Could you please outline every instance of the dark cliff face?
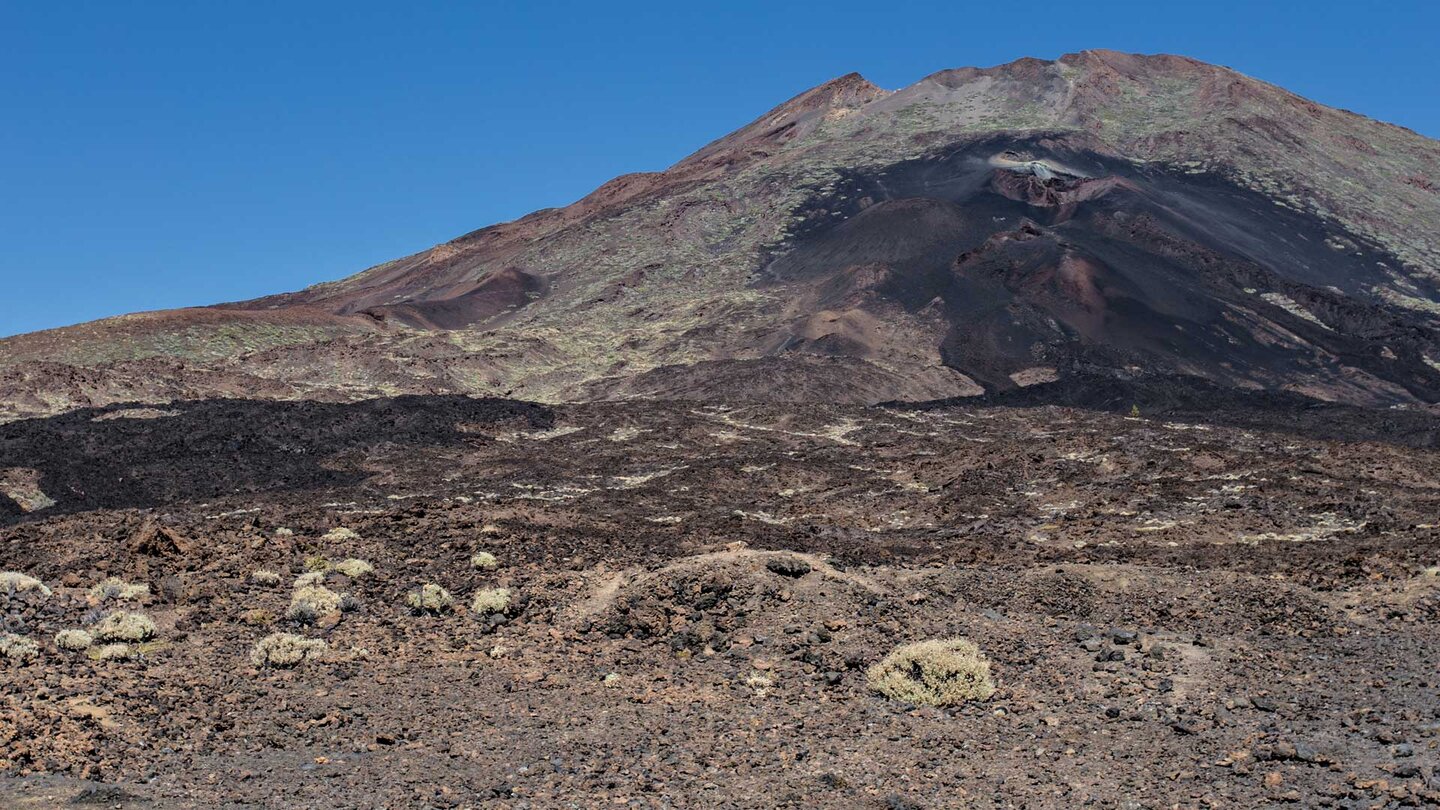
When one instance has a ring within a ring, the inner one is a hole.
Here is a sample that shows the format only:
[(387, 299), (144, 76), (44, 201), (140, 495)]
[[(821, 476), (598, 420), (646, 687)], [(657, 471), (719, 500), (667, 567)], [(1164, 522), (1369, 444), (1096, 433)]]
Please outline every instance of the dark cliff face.
[(943, 71), (895, 92), (879, 89), (854, 73), (808, 90), (666, 170), (618, 177), (572, 205), (486, 228), (345, 279), (255, 301), (106, 321), (0, 341), (0, 418), (127, 400), (247, 394), (285, 398), (349, 399), (399, 393), (501, 394), (550, 400), (640, 396), (855, 402), (928, 399), (999, 392), (1047, 380), (1189, 376), (1230, 388), (1287, 391), (1363, 405), (1422, 404), (1440, 400), (1440, 146), (1406, 130), (1319, 105), (1238, 73), (1185, 58), (1094, 52)]

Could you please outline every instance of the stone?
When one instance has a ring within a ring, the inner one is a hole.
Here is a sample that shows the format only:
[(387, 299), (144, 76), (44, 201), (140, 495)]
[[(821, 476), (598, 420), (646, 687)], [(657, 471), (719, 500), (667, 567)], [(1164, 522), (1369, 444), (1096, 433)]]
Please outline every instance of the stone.
[(807, 574), (812, 570), (810, 565), (801, 558), (785, 556), (772, 559), (766, 562), (766, 568), (773, 573), (789, 578), (798, 578)]
[(1259, 711), (1268, 712), (1276, 712), (1278, 709), (1278, 703), (1271, 698), (1262, 696), (1251, 696), (1249, 700), (1252, 706)]

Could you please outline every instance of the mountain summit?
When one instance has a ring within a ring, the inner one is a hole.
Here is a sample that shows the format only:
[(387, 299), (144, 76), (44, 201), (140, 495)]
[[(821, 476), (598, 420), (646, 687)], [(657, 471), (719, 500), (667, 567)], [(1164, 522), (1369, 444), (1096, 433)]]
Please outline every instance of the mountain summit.
[(1069, 378), (1131, 381), (1192, 377), (1223, 388), (1285, 391), (1367, 406), (1440, 402), (1440, 144), (1410, 131), (1323, 106), (1230, 70), (1182, 57), (1087, 51), (1051, 61), (1024, 59), (996, 67), (944, 70), (891, 93), (852, 73), (805, 92), (662, 172), (620, 176), (568, 207), (541, 211), (303, 291), (217, 307), (133, 315), (0, 340), (0, 416), (15, 417), (108, 402), (236, 395), (341, 400), (399, 392), (505, 394), (540, 400), (649, 397), (744, 401), (872, 402), (996, 393)]

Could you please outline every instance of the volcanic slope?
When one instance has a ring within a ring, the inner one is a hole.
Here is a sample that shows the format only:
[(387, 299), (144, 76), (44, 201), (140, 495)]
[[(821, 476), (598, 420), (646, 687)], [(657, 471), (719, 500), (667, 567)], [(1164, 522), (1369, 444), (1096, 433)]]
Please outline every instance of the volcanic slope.
[(891, 93), (852, 73), (804, 93), (666, 170), (618, 177), (569, 207), (545, 210), (301, 292), (216, 307), (143, 314), (0, 341), (0, 419), (50, 413), (81, 405), (233, 395), (342, 401), (401, 393), (507, 394), (539, 401), (658, 397), (711, 400), (865, 402), (951, 398), (1094, 375), (1125, 381), (1192, 377), (1227, 388), (1284, 391), (1359, 405), (1434, 404), (1440, 390), (1440, 144), (1408, 130), (1319, 105), (1233, 71), (1181, 57), (1087, 51), (1051, 61), (1024, 59), (994, 68), (946, 70)]

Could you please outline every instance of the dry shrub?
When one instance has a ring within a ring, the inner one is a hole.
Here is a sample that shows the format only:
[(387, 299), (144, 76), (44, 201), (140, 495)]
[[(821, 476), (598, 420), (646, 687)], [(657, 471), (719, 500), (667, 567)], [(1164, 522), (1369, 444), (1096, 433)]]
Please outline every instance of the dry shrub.
[(325, 580), (325, 576), (324, 572), (316, 572), (312, 571), (301, 575), (295, 579), (292, 587), (297, 590), (309, 587), (321, 585)]
[(474, 594), (471, 608), (474, 613), (485, 615), (504, 613), (509, 607), (511, 603), (511, 592), (505, 588), (496, 588), (494, 589), (482, 589)]
[(112, 643), (90, 648), (87, 652), (87, 656), (96, 661), (121, 660), (128, 660), (135, 657), (137, 653), (136, 649), (127, 643)]
[(277, 572), (267, 569), (258, 569), (251, 572), (249, 576), (250, 581), (258, 585), (267, 586), (273, 586), (279, 584), (282, 578)]
[(0, 593), (8, 594), (13, 593), (37, 592), (44, 596), (49, 596), (52, 592), (40, 580), (20, 572), (10, 571), (0, 572)]
[(867, 680), (872, 689), (892, 699), (917, 705), (947, 706), (989, 698), (995, 690), (990, 671), (990, 662), (974, 643), (962, 638), (929, 640), (901, 646), (867, 670)]
[(92, 634), (96, 640), (106, 642), (136, 642), (148, 640), (156, 634), (156, 626), (152, 619), (140, 613), (118, 611), (109, 614), (94, 626)]
[(761, 696), (768, 694), (775, 684), (770, 677), (756, 673), (746, 677), (744, 681), (745, 685), (753, 690)]
[(342, 527), (338, 527), (330, 530), (323, 535), (321, 539), (328, 542), (336, 542), (351, 541), (359, 539), (360, 535), (356, 532), (348, 528)]
[(367, 576), (373, 573), (374, 569), (373, 565), (366, 560), (354, 558), (350, 558), (342, 561), (334, 565), (334, 570), (350, 578), (354, 579)]
[(450, 593), (436, 583), (427, 583), (418, 589), (410, 592), (406, 597), (406, 603), (412, 611), (419, 612), (439, 613), (450, 609), (453, 605), (454, 600)]
[(28, 662), (36, 657), (39, 651), (38, 644), (29, 638), (13, 634), (0, 635), (0, 657), (18, 663)]
[(251, 662), (258, 667), (288, 668), (319, 657), (326, 651), (327, 645), (325, 641), (317, 639), (309, 639), (298, 635), (282, 633), (274, 633), (260, 640), (253, 649), (250, 658)]
[(489, 571), (495, 570), (499, 566), (499, 562), (495, 555), (489, 552), (481, 551), (473, 555), (470, 561), (472, 567), (478, 570)]
[(270, 611), (263, 609), (257, 608), (243, 612), (240, 617), (241, 621), (245, 624), (250, 626), (261, 627), (267, 626), (274, 623), (276, 616)]
[(129, 600), (140, 599), (150, 594), (149, 585), (129, 583), (122, 579), (114, 577), (107, 577), (89, 589), (88, 594), (89, 598), (95, 602), (100, 603), (110, 600)]
[(343, 596), (329, 589), (318, 585), (296, 588), (286, 615), (291, 620), (306, 623), (311, 622), (320, 617), (339, 610)]
[(55, 640), (56, 646), (61, 649), (74, 651), (86, 649), (93, 644), (93, 637), (89, 632), (78, 629), (66, 629), (56, 633)]

